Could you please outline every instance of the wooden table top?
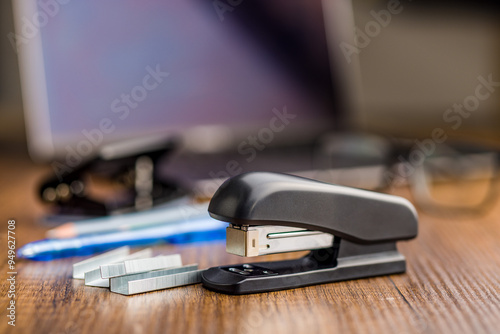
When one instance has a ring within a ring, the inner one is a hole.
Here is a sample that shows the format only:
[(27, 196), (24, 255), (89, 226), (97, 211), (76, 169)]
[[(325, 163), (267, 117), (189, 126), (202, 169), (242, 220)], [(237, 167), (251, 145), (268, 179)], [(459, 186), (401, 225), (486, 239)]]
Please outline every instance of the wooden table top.
[[(474, 219), (439, 219), (421, 213), (419, 237), (415, 240), (399, 243), (398, 248), (407, 257), (408, 269), (406, 274), (394, 275), (334, 283), (276, 292), (242, 296), (228, 296), (204, 289), (200, 284), (132, 296), (114, 294), (103, 288), (85, 287), (82, 281), (71, 279), (72, 264), (83, 258), (73, 258), (48, 262), (17, 261), (16, 310), (16, 327), (8, 326), (7, 309), (7, 220), (14, 218), (16, 222), (16, 243), (18, 247), (28, 242), (43, 238), (45, 229), (34, 222), (44, 211), (36, 198), (34, 188), (47, 169), (22, 160), (10, 160), (0, 159), (0, 176), (1, 247), (2, 257), (0, 285), (2, 289), (0, 333), (242, 333), (416, 333), (500, 333), (500, 204), (485, 217)], [(219, 242), (199, 245), (159, 246), (154, 248), (156, 254), (181, 253), (185, 263), (199, 263), (200, 268), (226, 264), (244, 263), (245, 259), (225, 253), (225, 244)], [(298, 253), (263, 257), (259, 260), (273, 260), (298, 257)], [(406, 188), (396, 189), (396, 195), (408, 196)]]

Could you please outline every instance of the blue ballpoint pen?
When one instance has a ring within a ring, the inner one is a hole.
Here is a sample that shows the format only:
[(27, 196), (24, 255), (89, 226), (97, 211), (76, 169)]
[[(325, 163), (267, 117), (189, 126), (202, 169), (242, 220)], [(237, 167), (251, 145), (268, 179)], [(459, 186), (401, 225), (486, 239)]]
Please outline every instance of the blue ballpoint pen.
[(196, 219), (198, 220), (187, 221), (177, 224), (171, 224), (163, 226), (138, 230), (128, 231), (86, 236), (68, 239), (45, 239), (27, 244), (18, 250), (17, 255), (20, 258), (42, 261), (74, 256), (81, 256), (88, 255), (127, 245), (132, 246), (145, 246), (163, 242), (180, 243), (203, 241), (220, 240), (225, 238), (225, 230), (227, 223), (208, 218)]

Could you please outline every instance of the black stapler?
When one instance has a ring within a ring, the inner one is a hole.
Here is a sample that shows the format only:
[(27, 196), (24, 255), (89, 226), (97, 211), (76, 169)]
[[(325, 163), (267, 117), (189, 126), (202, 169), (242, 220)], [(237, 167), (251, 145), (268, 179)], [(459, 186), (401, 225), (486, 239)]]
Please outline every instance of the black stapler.
[(228, 222), (226, 248), (229, 253), (245, 256), (254, 256), (294, 251), (312, 250), (309, 254), (299, 259), (282, 261), (251, 263), (210, 268), (202, 273), (202, 284), (210, 290), (230, 294), (246, 294), (280, 290), (338, 281), (406, 272), (406, 258), (396, 249), (396, 241), (415, 238), (418, 230), (418, 220), (416, 210), (409, 201), (400, 197), (330, 184), (285, 174), (254, 172), (239, 175), (228, 180), (217, 190), (209, 205), (209, 213), (214, 218)]

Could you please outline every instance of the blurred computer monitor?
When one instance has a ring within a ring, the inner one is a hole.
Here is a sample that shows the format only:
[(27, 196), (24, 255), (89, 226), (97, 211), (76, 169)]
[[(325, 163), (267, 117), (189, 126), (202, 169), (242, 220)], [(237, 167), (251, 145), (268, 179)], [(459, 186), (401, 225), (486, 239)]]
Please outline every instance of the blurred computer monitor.
[(390, 137), (402, 137), (410, 139), (427, 139), (433, 137), (433, 131), (444, 132), (448, 143), (463, 141), (498, 146), (500, 142), (500, 93), (498, 86), (500, 79), (499, 54), (498, 1), (482, 0), (478, 2), (462, 1), (430, 1), (342, 0), (338, 1), (324, 0), (325, 25), (329, 34), (330, 51), (337, 70), (341, 69), (344, 77), (345, 96), (349, 96), (351, 109), (350, 116), (354, 127)]
[(320, 1), (259, 1), (237, 2), (192, 0), (150, 1), (50, 1), (25, 0), (14, 2), (16, 21), (16, 43), (19, 50), (24, 105), (30, 152), (34, 158), (45, 160), (62, 159), (71, 151), (90, 158), (102, 145), (145, 136), (164, 136), (181, 139), (190, 149), (202, 151), (236, 149), (251, 136), (258, 136), (260, 132), (266, 145), (290, 145), (310, 142), (320, 133), (335, 127), (338, 116), (335, 105)]

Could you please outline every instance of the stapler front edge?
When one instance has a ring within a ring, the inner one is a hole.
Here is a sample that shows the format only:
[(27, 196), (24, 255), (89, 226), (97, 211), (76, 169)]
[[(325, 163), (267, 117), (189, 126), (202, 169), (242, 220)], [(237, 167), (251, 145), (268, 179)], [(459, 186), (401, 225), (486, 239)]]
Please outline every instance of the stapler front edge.
[(300, 259), (214, 267), (202, 272), (202, 283), (207, 289), (228, 294), (247, 294), (296, 288), (310, 285), (406, 272), (406, 260), (396, 247), (396, 241), (415, 238), (418, 231), (418, 220), (416, 210), (409, 201), (400, 197), (325, 183), (290, 175), (264, 172), (255, 172), (238, 175), (226, 181), (213, 196), (208, 211), (213, 218), (228, 222), (226, 248), (227, 252), (243, 256), (254, 256), (294, 251), (312, 250), (309, 254)]

